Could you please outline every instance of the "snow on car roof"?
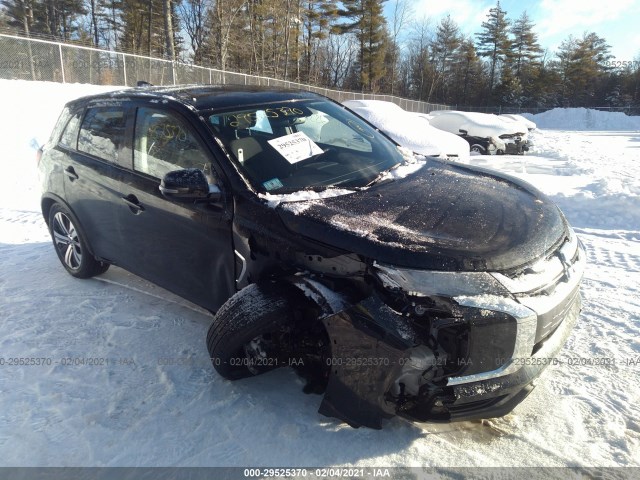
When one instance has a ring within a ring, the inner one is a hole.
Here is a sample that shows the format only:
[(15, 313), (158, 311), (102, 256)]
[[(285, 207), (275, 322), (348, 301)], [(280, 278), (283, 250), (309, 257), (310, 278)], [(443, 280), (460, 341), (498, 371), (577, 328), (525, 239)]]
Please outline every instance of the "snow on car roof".
[(379, 100), (347, 100), (341, 103), (344, 105), (352, 109), (357, 108), (370, 108), (380, 110), (395, 111), (404, 112), (406, 111), (396, 104), (391, 102)]
[(522, 123), (529, 130), (536, 129), (536, 124), (530, 120), (520, 115), (516, 114), (500, 114), (499, 117), (500, 118), (507, 121), (512, 121)]
[(463, 133), (461, 130), (465, 131), (470, 136), (486, 138), (494, 136), (507, 135), (512, 135), (518, 133), (526, 133), (517, 128), (517, 124), (508, 122), (499, 118), (497, 115), (474, 112), (449, 111), (430, 112), (433, 117), (430, 121), (431, 125), (437, 128), (451, 133), (458, 134)]

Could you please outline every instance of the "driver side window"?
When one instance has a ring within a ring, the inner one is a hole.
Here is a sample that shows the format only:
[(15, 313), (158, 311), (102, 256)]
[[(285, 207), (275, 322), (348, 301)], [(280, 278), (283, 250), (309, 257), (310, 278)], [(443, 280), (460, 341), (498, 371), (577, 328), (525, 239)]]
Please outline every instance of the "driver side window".
[(209, 161), (202, 147), (191, 130), (189, 125), (176, 115), (163, 110), (145, 107), (138, 108), (135, 127), (134, 152), (134, 170), (147, 174), (159, 179), (163, 178), (167, 172), (184, 168), (198, 168), (204, 171), (209, 171)]

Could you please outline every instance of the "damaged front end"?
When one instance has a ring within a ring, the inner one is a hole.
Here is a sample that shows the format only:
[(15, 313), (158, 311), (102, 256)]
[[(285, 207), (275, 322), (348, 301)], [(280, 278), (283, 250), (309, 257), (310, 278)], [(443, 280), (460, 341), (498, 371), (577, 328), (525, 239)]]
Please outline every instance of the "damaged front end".
[(373, 263), (370, 273), (374, 284), (370, 296), (337, 312), (327, 310), (322, 320), (329, 338), (331, 353), (326, 362), (330, 369), (325, 395), (319, 411), (325, 415), (339, 418), (355, 427), (381, 428), (381, 419), (398, 415), (417, 421), (445, 421), (487, 418), (505, 415), (524, 399), (532, 389), (531, 383), (556, 356), (564, 344), (580, 313), (579, 284), (584, 270), (585, 256), (574, 233), (552, 255), (518, 272), (499, 273), (479, 272), (441, 272), (409, 269)]
[(514, 134), (510, 134), (500, 135), (499, 139), (503, 142), (504, 146), (503, 152), (507, 154), (514, 155), (522, 155), (529, 150), (533, 146), (528, 137), (528, 133), (516, 133)]

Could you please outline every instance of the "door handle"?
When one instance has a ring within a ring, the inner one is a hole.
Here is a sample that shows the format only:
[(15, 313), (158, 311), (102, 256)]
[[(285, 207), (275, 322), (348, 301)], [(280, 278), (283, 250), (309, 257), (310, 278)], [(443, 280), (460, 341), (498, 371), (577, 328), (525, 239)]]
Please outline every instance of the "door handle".
[(130, 209), (133, 213), (137, 214), (142, 212), (145, 210), (143, 206), (134, 195), (131, 194), (125, 197), (121, 197), (123, 201)]
[(72, 166), (68, 166), (64, 171), (71, 181), (76, 180), (79, 178), (79, 177)]

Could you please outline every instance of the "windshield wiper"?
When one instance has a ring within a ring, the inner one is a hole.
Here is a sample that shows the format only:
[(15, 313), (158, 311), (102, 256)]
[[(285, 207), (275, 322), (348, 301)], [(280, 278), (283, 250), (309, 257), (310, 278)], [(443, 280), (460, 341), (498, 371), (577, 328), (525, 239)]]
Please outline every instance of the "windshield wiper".
[(386, 178), (387, 174), (398, 167), (404, 163), (402, 162), (398, 162), (392, 166), (391, 167), (380, 172), (373, 180), (366, 184), (364, 188), (370, 187), (371, 186), (382, 181)]

